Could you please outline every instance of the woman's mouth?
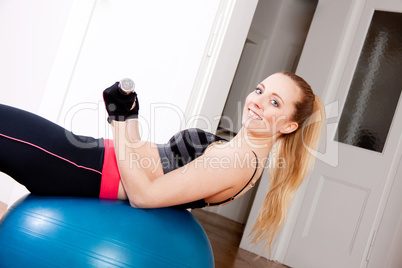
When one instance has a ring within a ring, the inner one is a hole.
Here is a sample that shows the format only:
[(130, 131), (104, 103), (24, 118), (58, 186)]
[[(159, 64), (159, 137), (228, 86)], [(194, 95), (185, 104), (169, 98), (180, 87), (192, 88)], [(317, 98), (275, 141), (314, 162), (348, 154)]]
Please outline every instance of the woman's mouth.
[(262, 118), (256, 113), (250, 109), (248, 109), (248, 117), (258, 120), (262, 120)]

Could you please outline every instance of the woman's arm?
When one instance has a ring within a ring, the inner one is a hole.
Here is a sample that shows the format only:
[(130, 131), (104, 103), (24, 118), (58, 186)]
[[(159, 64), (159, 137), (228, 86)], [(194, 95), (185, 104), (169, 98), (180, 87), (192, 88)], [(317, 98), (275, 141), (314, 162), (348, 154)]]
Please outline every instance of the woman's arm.
[[(216, 149), (210, 150), (190, 163), (155, 179), (151, 179), (147, 173), (147, 168), (142, 164), (148, 162), (142, 158), (147, 156), (146, 152), (148, 143), (139, 139), (138, 132), (135, 131), (136, 127), (136, 119), (129, 122), (113, 122), (113, 128), (116, 156), (122, 182), (131, 205), (135, 207), (147, 208), (151, 208), (171, 206), (210, 197), (221, 193), (224, 196), (230, 197), (243, 187), (254, 172), (254, 167), (250, 165), (242, 165), (244, 157), (250, 156), (251, 152), (242, 152), (234, 148)], [(131, 157), (134, 153), (137, 157)], [(252, 161), (245, 161), (249, 163)]]
[[(123, 173), (127, 170), (130, 170), (130, 172), (134, 172), (140, 178), (147, 178), (140, 180), (146, 183), (146, 181), (154, 179), (164, 174), (161, 165), (159, 155), (155, 144), (145, 141), (141, 141), (139, 131), (137, 118), (125, 121), (112, 121), (111, 123), (114, 139), (114, 145), (117, 163), (121, 179), (122, 189), (125, 194), (125, 199), (130, 199), (130, 193), (133, 191), (128, 191), (131, 184), (127, 184), (124, 178), (128, 177)], [(141, 168), (134, 166), (141, 164)], [(148, 160), (151, 162), (146, 162)], [(143, 168), (145, 164), (145, 168)]]

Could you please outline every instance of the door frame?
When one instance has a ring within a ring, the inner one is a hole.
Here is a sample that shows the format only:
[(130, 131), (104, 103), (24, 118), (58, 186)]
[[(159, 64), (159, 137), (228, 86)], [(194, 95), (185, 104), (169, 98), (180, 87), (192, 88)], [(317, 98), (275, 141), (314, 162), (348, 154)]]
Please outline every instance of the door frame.
[(217, 15), (200, 68), (193, 87), (185, 113), (185, 118), (190, 121), (189, 127), (200, 127), (205, 129), (205, 124), (207, 124), (208, 131), (215, 132), (218, 126), (220, 119), (241, 55), (258, 2), (258, 0), (221, 0)]

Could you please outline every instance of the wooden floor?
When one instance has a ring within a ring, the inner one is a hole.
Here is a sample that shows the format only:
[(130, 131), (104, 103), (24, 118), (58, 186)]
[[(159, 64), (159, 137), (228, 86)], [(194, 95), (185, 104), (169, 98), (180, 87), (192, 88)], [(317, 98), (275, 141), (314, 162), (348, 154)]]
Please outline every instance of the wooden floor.
[(260, 257), (254, 254), (239, 248), (240, 241), (243, 233), (244, 225), (233, 221), (222, 216), (200, 209), (196, 209), (191, 211), (201, 224), (206, 232), (210, 240), (214, 255), (216, 268), (246, 268), (253, 267), (257, 268), (261, 267), (270, 268), (282, 268), (289, 267), (279, 263), (268, 260), (266, 258)]
[(0, 221), (2, 217), (5, 213), (7, 208), (7, 205), (4, 203), (0, 201)]

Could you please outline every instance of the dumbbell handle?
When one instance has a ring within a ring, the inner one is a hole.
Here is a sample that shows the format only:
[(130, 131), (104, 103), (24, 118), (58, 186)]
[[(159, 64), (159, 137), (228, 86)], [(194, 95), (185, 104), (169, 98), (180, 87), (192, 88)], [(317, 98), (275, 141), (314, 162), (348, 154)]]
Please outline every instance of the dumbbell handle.
[(135, 84), (133, 80), (129, 78), (125, 78), (121, 80), (120, 79), (119, 85), (120, 86), (118, 86), (122, 93), (127, 94), (127, 95), (133, 93), (135, 90)]

